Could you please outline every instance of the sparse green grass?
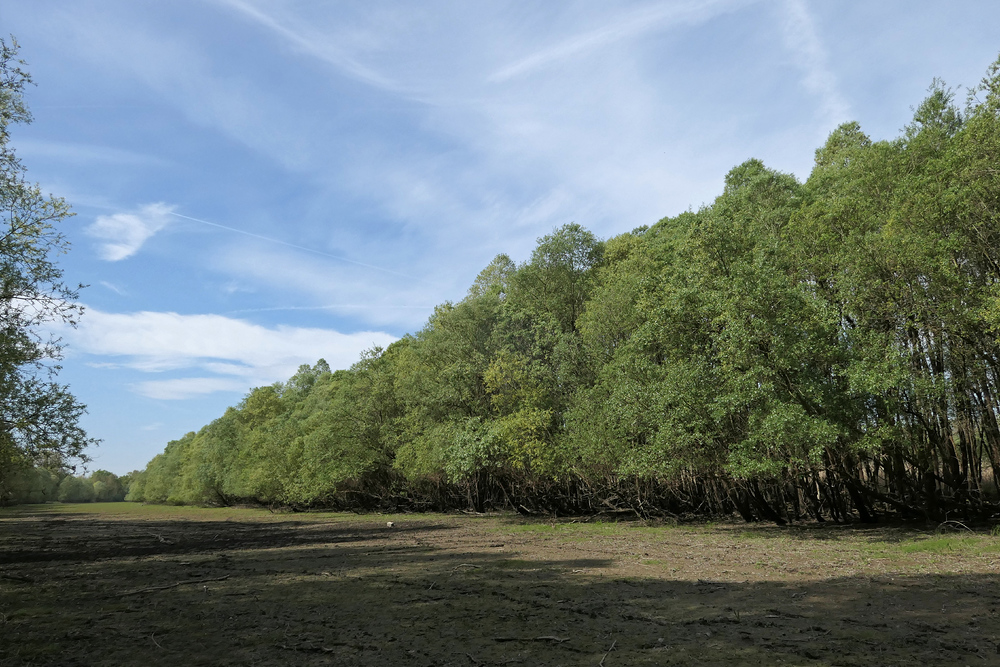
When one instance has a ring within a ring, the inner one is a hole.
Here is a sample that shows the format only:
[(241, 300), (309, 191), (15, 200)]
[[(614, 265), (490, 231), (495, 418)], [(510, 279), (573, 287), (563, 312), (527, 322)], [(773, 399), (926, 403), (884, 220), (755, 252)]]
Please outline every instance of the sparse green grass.
[(898, 545), (898, 549), (904, 553), (921, 553), (950, 554), (960, 553), (973, 554), (1000, 553), (1000, 540), (994, 537), (974, 535), (963, 536), (931, 537), (903, 542)]
[(742, 531), (738, 536), (738, 540), (758, 540), (767, 539), (769, 536), (759, 532), (751, 531)]
[(620, 521), (595, 519), (542, 521), (525, 520), (518, 517), (509, 517), (497, 526), (504, 531), (514, 533), (530, 533), (542, 535), (555, 535), (608, 536), (630, 534), (658, 535), (668, 531), (690, 531), (703, 532), (712, 530), (715, 525), (693, 524), (684, 526), (673, 523), (650, 522), (639, 520), (624, 520)]
[(898, 542), (873, 542), (866, 544), (859, 544), (855, 547), (865, 557), (875, 559), (886, 559), (890, 561), (899, 561), (915, 554), (947, 556), (980, 556), (1000, 553), (1000, 539), (985, 534), (949, 535), (948, 536), (932, 535), (924, 535), (902, 539)]
[(603, 536), (621, 534), (637, 527), (627, 523), (592, 521), (588, 522), (531, 523), (511, 524), (502, 529), (512, 533), (530, 533), (542, 535), (599, 535)]
[(0, 623), (12, 641), (0, 643), (0, 664), (206, 664), (221, 665), (350, 664), (354, 665), (503, 663), (584, 665), (735, 664), (855, 665), (906, 664), (965, 665), (969, 655), (992, 655), (996, 645), (985, 633), (967, 632), (945, 644), (926, 626), (985, 628), (997, 618), (994, 602), (1000, 587), (995, 565), (1000, 540), (985, 534), (937, 534), (898, 527), (775, 527), (734, 524), (657, 525), (643, 521), (528, 520), (512, 515), (369, 514), (271, 512), (257, 508), (208, 508), (116, 504), (52, 505), (0, 509)]

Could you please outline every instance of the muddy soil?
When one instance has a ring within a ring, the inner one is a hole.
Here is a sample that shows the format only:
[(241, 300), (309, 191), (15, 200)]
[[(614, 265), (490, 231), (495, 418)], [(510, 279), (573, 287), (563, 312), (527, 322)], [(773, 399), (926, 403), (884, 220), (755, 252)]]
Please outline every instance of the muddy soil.
[(628, 665), (1000, 665), (1000, 539), (987, 533), (942, 533), (932, 528), (807, 526), (749, 528), (744, 524), (662, 525), (565, 520), (532, 522), (515, 516), (274, 514), (259, 510), (150, 507), (126, 504), (28, 506), (0, 510), (0, 665), (572, 665), (613, 666)]

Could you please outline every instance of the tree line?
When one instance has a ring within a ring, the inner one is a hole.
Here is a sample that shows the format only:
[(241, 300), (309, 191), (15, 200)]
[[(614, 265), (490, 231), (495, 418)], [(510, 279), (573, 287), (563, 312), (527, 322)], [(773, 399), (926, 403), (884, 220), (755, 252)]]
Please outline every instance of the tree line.
[(0, 494), (0, 506), (34, 503), (59, 502), (79, 503), (90, 502), (119, 502), (125, 499), (132, 475), (119, 476), (104, 470), (98, 470), (88, 475), (73, 475), (64, 466), (58, 465), (19, 466), (5, 478)]
[(332, 372), (324, 361), (301, 368), (288, 382), (257, 388), (212, 423), (167, 445), (131, 483), (129, 500), (174, 503), (263, 503), (296, 507), (513, 508), (523, 512), (737, 513), (748, 520), (875, 520), (886, 513), (937, 520), (989, 516), (1000, 510), (996, 476), (1000, 458), (1000, 59), (961, 108), (945, 85), (936, 81), (898, 138), (873, 142), (855, 122), (839, 126), (816, 152), (814, 168), (805, 183), (751, 159), (728, 172), (723, 192), (710, 204), (603, 241), (574, 223), (541, 238), (528, 261), (518, 264), (501, 254), (481, 272), (462, 301), (440, 305), (423, 328), (383, 349), (372, 349), (350, 369)]

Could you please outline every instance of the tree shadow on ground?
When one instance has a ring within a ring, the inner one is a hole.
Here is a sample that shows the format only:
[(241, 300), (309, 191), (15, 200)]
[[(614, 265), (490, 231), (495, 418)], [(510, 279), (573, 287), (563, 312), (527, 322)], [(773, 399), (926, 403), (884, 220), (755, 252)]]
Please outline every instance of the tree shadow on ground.
[[(802, 665), (959, 665), (995, 663), (1000, 635), (1000, 576), (994, 572), (831, 577), (796, 581), (736, 581), (616, 574), (613, 558), (583, 556), (574, 548), (556, 544), (547, 550), (509, 552), (484, 522), (457, 524), (449, 517), (426, 516), (389, 529), (370, 522), (276, 521), (272, 522), (87, 520), (47, 524), (42, 516), (29, 520), (21, 534), (26, 541), (0, 572), (0, 665), (47, 664), (76, 665), (162, 664), (207, 665), (594, 665), (781, 664)], [(51, 550), (65, 557), (42, 559), (26, 557), (33, 549)], [(131, 543), (150, 532), (178, 542)], [(658, 558), (667, 563), (685, 556), (669, 546)], [(96, 559), (80, 555), (91, 548), (104, 555)], [(4, 545), (11, 546), (18, 536), (4, 533)]]

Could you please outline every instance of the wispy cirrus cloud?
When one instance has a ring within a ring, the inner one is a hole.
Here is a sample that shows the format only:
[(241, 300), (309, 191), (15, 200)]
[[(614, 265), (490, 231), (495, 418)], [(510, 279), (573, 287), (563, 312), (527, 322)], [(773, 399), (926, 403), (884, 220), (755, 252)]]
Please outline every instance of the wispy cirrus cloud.
[(242, 308), (237, 312), (326, 311), (372, 327), (411, 330), (420, 326), (432, 312), (443, 288), (435, 284), (436, 277), (431, 273), (416, 272), (418, 276), (402, 281), (394, 275), (372, 270), (268, 244), (231, 244), (218, 252), (214, 258), (215, 270), (244, 282), (260, 286), (267, 294), (257, 298), (259, 305)]
[(219, 2), (234, 9), (261, 26), (273, 32), (307, 55), (317, 58), (364, 82), (379, 88), (397, 92), (402, 89), (399, 83), (354, 59), (348, 52), (336, 47), (336, 42), (318, 34), (308, 34), (299, 27), (291, 27), (272, 15), (244, 0), (219, 0)]
[(329, 329), (285, 326), (270, 328), (241, 319), (211, 314), (186, 315), (170, 312), (109, 313), (90, 308), (78, 329), (63, 332), (74, 353), (94, 357), (94, 367), (122, 367), (145, 373), (185, 372), (189, 377), (143, 380), (132, 385), (133, 391), (148, 397), (160, 399), (180, 399), (217, 392), (245, 392), (251, 387), (286, 380), (302, 364), (313, 364), (322, 357), (334, 368), (346, 368), (356, 362), (362, 352), (374, 346), (387, 346), (397, 338), (384, 332), (372, 331), (345, 334)]
[(219, 392), (241, 393), (246, 392), (249, 388), (246, 383), (238, 379), (203, 377), (183, 378), (145, 381), (133, 384), (132, 389), (137, 393), (146, 397), (161, 400), (182, 400)]
[(782, 32), (787, 48), (794, 53), (796, 65), (803, 71), (802, 85), (811, 93), (819, 97), (824, 124), (827, 128), (847, 120), (850, 112), (850, 106), (841, 93), (835, 76), (828, 62), (828, 55), (804, 0), (784, 0), (781, 24)]
[(127, 292), (120, 287), (108, 281), (103, 281), (103, 280), (98, 283), (102, 286), (120, 296), (126, 296)]
[(126, 166), (154, 167), (167, 165), (167, 161), (154, 155), (140, 153), (113, 147), (74, 142), (66, 142), (34, 139), (36, 140), (19, 140), (16, 145), (19, 154), (32, 160), (39, 159), (57, 160), (64, 164), (71, 163), (86, 165), (101, 163)]
[(174, 207), (161, 203), (154, 203), (142, 207), (134, 212), (98, 216), (95, 222), (86, 228), (86, 234), (99, 240), (98, 252), (102, 259), (114, 262), (123, 260), (135, 254), (147, 240), (167, 225)]
[(617, 42), (643, 34), (677, 25), (687, 25), (701, 23), (721, 14), (745, 6), (748, 2), (736, 0), (707, 0), (709, 1), (679, 3), (673, 2), (662, 2), (633, 11), (606, 26), (583, 32), (555, 43), (494, 71), (486, 80), (493, 82), (501, 82), (524, 75), (553, 64)]
[(214, 222), (176, 213), (171, 210), (168, 214), (180, 218), (256, 239), (272, 244), (288, 247), (296, 250), (321, 256), (330, 259), (405, 278), (411, 278), (410, 276), (379, 266), (355, 260), (347, 257), (331, 254), (315, 248), (309, 247), (262, 235)]

